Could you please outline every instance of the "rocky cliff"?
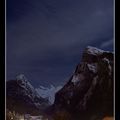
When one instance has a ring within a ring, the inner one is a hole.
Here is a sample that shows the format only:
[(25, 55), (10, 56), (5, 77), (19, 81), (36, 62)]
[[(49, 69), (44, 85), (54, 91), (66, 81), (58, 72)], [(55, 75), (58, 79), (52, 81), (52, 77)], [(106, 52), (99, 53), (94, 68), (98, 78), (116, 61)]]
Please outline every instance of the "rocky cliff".
[(81, 63), (77, 65), (75, 71), (68, 81), (61, 90), (56, 93), (55, 97), (55, 101), (53, 106), (55, 113), (59, 111), (60, 112), (67, 111), (71, 117), (72, 120), (78, 120), (76, 119), (83, 120), (99, 120), (105, 116), (113, 116), (113, 89), (114, 85), (113, 76), (113, 67), (114, 63), (113, 58), (113, 53), (111, 52), (101, 50), (94, 47), (89, 46), (84, 50)]

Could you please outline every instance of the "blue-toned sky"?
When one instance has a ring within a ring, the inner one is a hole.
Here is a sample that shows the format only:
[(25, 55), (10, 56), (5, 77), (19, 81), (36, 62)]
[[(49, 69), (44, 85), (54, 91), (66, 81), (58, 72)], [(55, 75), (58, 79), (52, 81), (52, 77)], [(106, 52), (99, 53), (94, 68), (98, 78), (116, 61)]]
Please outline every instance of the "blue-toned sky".
[(85, 47), (89, 45), (97, 47), (106, 50), (113, 51), (113, 38), (114, 40), (113, 31), (113, 0), (7, 0), (7, 60), (7, 79), (14, 79), (15, 75), (20, 73), (24, 73), (29, 80), (36, 86), (40, 85), (47, 85), (52, 84), (57, 85), (64, 84), (72, 74), (76, 66), (80, 61), (82, 53)]

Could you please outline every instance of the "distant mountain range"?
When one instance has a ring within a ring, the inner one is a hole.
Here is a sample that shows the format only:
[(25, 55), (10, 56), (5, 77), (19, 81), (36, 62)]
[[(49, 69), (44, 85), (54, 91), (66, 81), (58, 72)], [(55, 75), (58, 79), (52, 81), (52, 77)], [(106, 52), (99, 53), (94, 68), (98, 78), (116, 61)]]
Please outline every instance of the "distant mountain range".
[(113, 116), (113, 92), (114, 82), (113, 80), (114, 76), (113, 72), (114, 60), (114, 55), (113, 53), (108, 51), (104, 51), (94, 47), (89, 46), (84, 50), (81, 63), (78, 64), (74, 72), (68, 81), (63, 87), (61, 86), (55, 87), (52, 85), (48, 88), (41, 86), (38, 88), (34, 88), (25, 77), (23, 74), (17, 76), (15, 80), (11, 80), (7, 81), (7, 108), (21, 112), (23, 112), (32, 113), (32, 112), (36, 113), (39, 111), (47, 111), (47, 114), (51, 115), (53, 118), (57, 116), (60, 118), (60, 113), (64, 113), (68, 115), (68, 119), (66, 118), (62, 118), (61, 120), (101, 120), (103, 117), (108, 116)]
[(36, 88), (37, 93), (43, 98), (49, 99), (47, 100), (51, 103), (49, 104), (53, 104), (55, 99), (55, 93), (59, 91), (62, 87), (63, 86), (54, 87), (56, 86), (50, 85), (50, 88), (45, 87), (41, 86), (38, 88)]

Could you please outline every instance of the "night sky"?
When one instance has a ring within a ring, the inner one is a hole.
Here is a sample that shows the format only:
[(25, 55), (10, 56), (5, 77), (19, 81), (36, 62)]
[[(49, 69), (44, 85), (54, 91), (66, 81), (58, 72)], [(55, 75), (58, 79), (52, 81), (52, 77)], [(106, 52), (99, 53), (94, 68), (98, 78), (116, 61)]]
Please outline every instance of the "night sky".
[(106, 50), (113, 51), (113, 42), (114, 38), (113, 33), (113, 0), (7, 0), (7, 61), (7, 80), (14, 79), (17, 74), (23, 73), (34, 86), (39, 86), (40, 84), (45, 86), (49, 86), (49, 84), (57, 85), (61, 85), (65, 83), (69, 78), (75, 69), (76, 65), (80, 62), (82, 53), (86, 46), (90, 45)]

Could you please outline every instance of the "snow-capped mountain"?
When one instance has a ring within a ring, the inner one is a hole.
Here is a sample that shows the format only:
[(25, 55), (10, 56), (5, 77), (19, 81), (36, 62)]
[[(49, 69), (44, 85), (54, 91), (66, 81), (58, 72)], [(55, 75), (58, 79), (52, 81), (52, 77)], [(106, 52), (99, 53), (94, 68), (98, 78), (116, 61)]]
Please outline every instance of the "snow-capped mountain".
[(56, 115), (56, 113), (61, 111), (62, 112), (67, 111), (73, 120), (80, 120), (78, 119), (85, 120), (95, 120), (100, 119), (104, 117), (104, 115), (109, 116), (113, 116), (113, 85), (114, 87), (113, 75), (114, 55), (112, 52), (101, 50), (97, 48), (89, 46), (84, 50), (81, 63), (78, 64), (74, 72), (68, 81), (61, 90), (58, 91), (55, 96), (55, 101), (53, 105), (54, 110)]
[(56, 87), (52, 85), (51, 84), (49, 88), (41, 86), (38, 88), (36, 88), (37, 93), (43, 98), (47, 98), (49, 100), (50, 104), (53, 104), (54, 102), (55, 97), (55, 93), (59, 91), (62, 87), (63, 86), (60, 86)]
[[(62, 115), (67, 115), (69, 116), (68, 120), (100, 120), (105, 116), (113, 116), (113, 90), (114, 82), (113, 80), (114, 76), (113, 72), (114, 64), (114, 53), (112, 52), (101, 50), (97, 48), (89, 46), (83, 51), (82, 62), (77, 65), (75, 70), (68, 81), (63, 87), (61, 86), (56, 87), (52, 85), (49, 88), (41, 86), (38, 88), (34, 88), (23, 74), (18, 75), (15, 80), (11, 80), (7, 81), (6, 86), (7, 95), (6, 93), (7, 101), (7, 108), (11, 110), (13, 110), (24, 113), (37, 113), (38, 111), (42, 111), (43, 113), (51, 116), (55, 116), (58, 115), (57, 119), (58, 118)], [(67, 120), (66, 117), (65, 120)]]
[(17, 76), (15, 80), (11, 80), (7, 81), (6, 86), (6, 87), (7, 107), (9, 109), (15, 110), (21, 112), (26, 112), (27, 110), (27, 113), (35, 111), (39, 112), (38, 111), (43, 109), (49, 106), (49, 101), (46, 99), (41, 97), (35, 89), (26, 78), (23, 74), (21, 74)]

